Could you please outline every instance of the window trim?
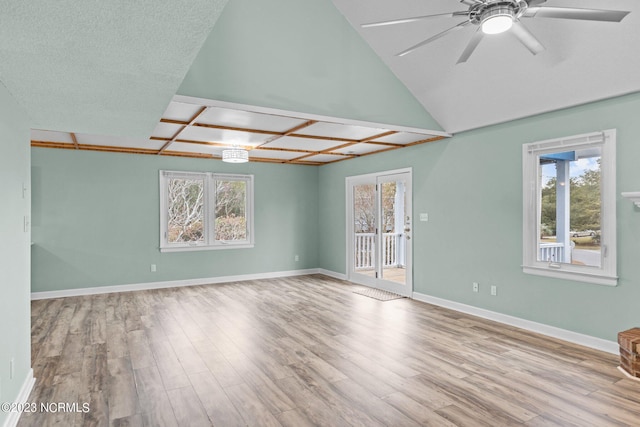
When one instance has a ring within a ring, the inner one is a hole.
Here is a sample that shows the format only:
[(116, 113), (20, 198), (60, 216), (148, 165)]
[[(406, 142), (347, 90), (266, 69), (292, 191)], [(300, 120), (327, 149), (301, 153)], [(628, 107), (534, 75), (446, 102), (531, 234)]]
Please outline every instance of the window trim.
[[(523, 185), (523, 273), (610, 286), (617, 286), (616, 199), (616, 129), (609, 129), (604, 131), (546, 140), (522, 145)], [(539, 229), (538, 218), (540, 183), (538, 177), (538, 155), (562, 150), (590, 148), (598, 145), (602, 148), (601, 157), (601, 249), (604, 253), (601, 267), (583, 266), (569, 264), (538, 261), (538, 243)]]
[[(254, 221), (254, 175), (248, 174), (240, 174), (159, 170), (160, 196), (160, 244), (159, 248), (161, 252), (173, 252), (253, 248), (255, 244)], [(204, 183), (203, 211), (204, 227), (204, 241), (200, 243), (196, 242), (185, 242), (171, 243), (167, 242), (168, 226), (168, 182), (169, 178), (201, 179)], [(235, 242), (215, 240), (215, 213), (211, 206), (216, 202), (215, 183), (220, 180), (246, 181), (246, 199), (245, 214), (247, 230), (247, 239)]]

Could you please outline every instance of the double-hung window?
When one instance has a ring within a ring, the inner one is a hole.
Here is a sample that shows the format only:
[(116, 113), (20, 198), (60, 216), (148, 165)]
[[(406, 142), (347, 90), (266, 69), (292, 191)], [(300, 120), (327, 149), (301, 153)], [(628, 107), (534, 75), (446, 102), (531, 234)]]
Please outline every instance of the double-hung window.
[(202, 172), (190, 172), (160, 171), (160, 248), (162, 252), (192, 250), (199, 250), (253, 247), (254, 242), (253, 223), (253, 175), (221, 174)]
[(525, 144), (523, 148), (523, 269), (525, 273), (614, 286), (617, 284), (616, 255), (616, 234), (615, 153), (616, 133), (614, 129), (598, 132)]

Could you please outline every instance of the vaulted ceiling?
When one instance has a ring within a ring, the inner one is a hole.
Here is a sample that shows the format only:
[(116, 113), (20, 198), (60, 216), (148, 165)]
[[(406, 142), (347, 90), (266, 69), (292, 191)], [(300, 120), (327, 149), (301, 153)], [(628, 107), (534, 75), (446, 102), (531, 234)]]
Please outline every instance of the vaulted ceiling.
[[(527, 17), (525, 24), (547, 49), (535, 56), (508, 34), (484, 38), (466, 64), (455, 64), (476, 29), (463, 28), (400, 58), (394, 54), (464, 20), (444, 17), (379, 28), (361, 28), (362, 23), (467, 9), (457, 0), (305, 0), (219, 0), (112, 2), (73, 0), (54, 2), (39, 0), (28, 2), (7, 2), (0, 17), (0, 80), (30, 115), (37, 136), (49, 143), (57, 134), (63, 144), (148, 148), (159, 151), (164, 144), (158, 138), (172, 139), (173, 135), (157, 135), (176, 95), (249, 105), (251, 109), (272, 108), (301, 113), (300, 119), (316, 114), (326, 118), (368, 122), (371, 128), (400, 132), (408, 129), (428, 139), (640, 90), (640, 56), (636, 52), (640, 39), (640, 1), (547, 0), (549, 6), (586, 7), (631, 11), (621, 23), (591, 22)], [(360, 156), (356, 149), (372, 150), (373, 145), (354, 137), (347, 147), (332, 146), (318, 149), (296, 146), (288, 153), (277, 154), (266, 145), (260, 158), (288, 162), (297, 158), (325, 161)], [(205, 154), (216, 156), (216, 144), (226, 141), (205, 139)], [(142, 140), (153, 145), (142, 147)]]
[(131, 137), (145, 137), (150, 134), (181, 83), (187, 71), (228, 0), (155, 1), (35, 0), (31, 1), (3, 1), (0, 10), (0, 80), (28, 113), (34, 128)]
[(536, 17), (520, 20), (547, 49), (534, 56), (510, 32), (484, 37), (467, 62), (457, 64), (458, 59), (479, 27), (470, 25), (450, 33), (402, 57), (396, 54), (467, 19), (463, 16), (444, 16), (396, 25), (362, 28), (365, 23), (467, 10), (468, 6), (457, 0), (399, 0), (391, 2), (386, 0), (332, 0), (353, 26), (442, 127), (448, 132), (454, 133), (624, 94), (640, 91), (640, 55), (636, 52), (640, 41), (640, 2), (632, 0), (547, 0), (543, 6), (624, 10), (632, 12), (619, 23)]

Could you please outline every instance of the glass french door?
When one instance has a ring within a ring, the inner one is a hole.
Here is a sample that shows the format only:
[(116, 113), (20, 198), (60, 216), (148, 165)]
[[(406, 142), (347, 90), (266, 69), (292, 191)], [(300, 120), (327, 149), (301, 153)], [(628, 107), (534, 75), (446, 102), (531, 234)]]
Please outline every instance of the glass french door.
[(348, 210), (348, 277), (350, 281), (407, 296), (411, 296), (412, 291), (411, 246), (411, 171), (399, 172), (395, 171), (347, 178)]

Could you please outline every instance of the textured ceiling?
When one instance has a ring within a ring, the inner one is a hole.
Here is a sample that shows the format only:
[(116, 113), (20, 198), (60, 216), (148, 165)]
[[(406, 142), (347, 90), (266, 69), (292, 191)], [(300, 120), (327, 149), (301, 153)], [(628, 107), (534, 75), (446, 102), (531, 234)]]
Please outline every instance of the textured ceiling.
[(3, 2), (0, 17), (0, 80), (27, 111), (34, 128), (133, 137), (148, 137), (179, 86), (201, 46), (228, 0), (199, 0), (183, 1), (149, 0), (140, 1), (62, 0), (50, 1), (36, 0), (25, 2)]
[(468, 7), (456, 0), (399, 0), (391, 2), (384, 0), (332, 0), (356, 29), (441, 126), (446, 132), (454, 133), (624, 94), (640, 91), (640, 57), (637, 53), (640, 42), (640, 2), (632, 0), (597, 1), (593, 0), (548, 0), (544, 6), (556, 6), (624, 10), (632, 12), (620, 23), (611, 23), (524, 17), (522, 21), (547, 49), (535, 57), (509, 33), (484, 38), (467, 63), (455, 64), (478, 27), (470, 26), (449, 34), (401, 58), (394, 55), (413, 45), (463, 21), (464, 17), (441, 17), (405, 24), (361, 29), (363, 23), (464, 10)]
[(535, 57), (509, 34), (485, 37), (467, 63), (455, 64), (476, 29), (471, 26), (451, 34), (401, 58), (395, 54), (465, 19), (443, 17), (400, 25), (362, 29), (360, 23), (467, 9), (457, 0), (333, 0), (334, 8), (329, 0), (269, 0), (234, 0), (225, 8), (226, 0), (158, 1), (37, 0), (30, 2), (2, 2), (0, 21), (0, 80), (29, 114), (33, 129), (148, 139), (179, 86), (191, 96), (361, 120), (435, 129), (454, 133), (640, 90), (640, 56), (636, 53), (640, 40), (640, 2), (632, 0), (547, 0), (549, 6), (606, 8), (632, 11), (620, 24), (539, 18), (522, 19), (547, 49)]

